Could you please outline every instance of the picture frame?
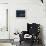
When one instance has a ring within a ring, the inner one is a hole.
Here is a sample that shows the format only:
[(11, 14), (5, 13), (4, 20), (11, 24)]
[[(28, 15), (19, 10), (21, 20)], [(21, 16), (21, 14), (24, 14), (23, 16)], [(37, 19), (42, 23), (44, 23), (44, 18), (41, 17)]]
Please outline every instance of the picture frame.
[(16, 10), (16, 17), (25, 17), (25, 10)]

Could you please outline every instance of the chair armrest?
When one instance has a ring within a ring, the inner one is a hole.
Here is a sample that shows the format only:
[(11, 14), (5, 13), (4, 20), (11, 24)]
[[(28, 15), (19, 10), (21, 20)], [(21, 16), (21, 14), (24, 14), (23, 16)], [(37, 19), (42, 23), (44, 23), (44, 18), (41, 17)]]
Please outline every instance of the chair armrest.
[(22, 31), (20, 35), (19, 33), (20, 41), (23, 41), (24, 39), (24, 35), (27, 34), (27, 31)]
[(29, 33), (26, 31), (22, 31), (23, 36), (24, 35)]

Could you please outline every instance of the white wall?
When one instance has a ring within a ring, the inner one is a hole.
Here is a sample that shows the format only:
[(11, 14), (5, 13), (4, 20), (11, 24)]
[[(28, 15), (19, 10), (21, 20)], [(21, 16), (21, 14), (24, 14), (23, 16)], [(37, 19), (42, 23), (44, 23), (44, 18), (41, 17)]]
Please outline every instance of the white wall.
[(0, 4), (0, 39), (9, 39), (9, 32), (5, 30), (8, 30), (6, 29), (7, 27), (7, 14), (8, 4)]
[[(27, 23), (34, 23), (32, 22), (36, 23), (40, 23), (42, 25), (43, 31), (44, 41), (46, 42), (46, 35), (45, 37), (46, 31), (46, 22), (45, 9), (45, 5), (42, 4), (40, 0), (9, 0), (9, 16), (10, 14), (9, 19), (9, 30), (11, 33), (10, 32), (11, 36), (10, 34), (11, 38), (13, 38), (13, 34), (17, 29), (19, 32), (23, 30), (27, 30)], [(16, 10), (21, 10), (22, 9), (23, 11), (23, 8), (26, 12), (26, 17), (22, 18), (17, 18), (16, 15)], [(46, 44), (46, 43), (45, 43), (45, 44)]]
[(8, 3), (8, 0), (0, 0), (0, 3)]
[[(29, 23), (33, 23), (34, 22), (39, 23), (44, 26), (45, 26), (46, 23), (44, 23), (46, 19), (46, 16), (44, 14), (43, 9), (44, 11), (44, 6), (42, 4), (40, 0), (9, 0), (9, 16), (10, 14), (9, 19), (9, 31), (10, 31), (12, 35), (10, 36), (12, 36), (15, 31), (18, 30), (18, 31), (27, 30), (27, 21)], [(23, 8), (26, 12), (26, 17), (22, 18), (17, 18), (16, 15), (16, 10), (21, 10), (22, 9), (23, 11)]]
[[(6, 9), (8, 9), (8, 5), (7, 4), (2, 4), (2, 3), (8, 3), (8, 0), (0, 0), (0, 27), (3, 27), (6, 26), (6, 23), (5, 22), (6, 22), (6, 18), (5, 17), (6, 17), (7, 14), (6, 14)], [(0, 39), (9, 39), (9, 32), (6, 31), (0, 31)], [(11, 43), (0, 43), (0, 46), (12, 46)], [(1, 23), (1, 20), (3, 23)], [(4, 20), (2, 20), (3, 18)], [(2, 13), (4, 13), (2, 14)], [(1, 17), (2, 16), (2, 18)], [(5, 18), (5, 19), (4, 18)], [(3, 25), (2, 24), (3, 24)], [(2, 26), (1, 25), (2, 25)], [(5, 28), (6, 28), (6, 27)]]

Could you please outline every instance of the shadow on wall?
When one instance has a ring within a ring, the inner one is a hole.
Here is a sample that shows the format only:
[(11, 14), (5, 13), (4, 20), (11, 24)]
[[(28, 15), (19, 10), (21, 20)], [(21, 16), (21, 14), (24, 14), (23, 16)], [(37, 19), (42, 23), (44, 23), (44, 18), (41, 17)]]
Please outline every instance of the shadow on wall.
[(45, 46), (44, 43), (43, 31), (43, 27), (44, 26), (40, 25), (40, 38), (42, 41), (42, 45)]

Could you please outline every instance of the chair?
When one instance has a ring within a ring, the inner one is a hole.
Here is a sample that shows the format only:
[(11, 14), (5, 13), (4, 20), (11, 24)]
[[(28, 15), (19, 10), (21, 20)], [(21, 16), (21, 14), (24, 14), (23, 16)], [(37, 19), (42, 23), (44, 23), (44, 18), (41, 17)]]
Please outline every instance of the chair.
[[(32, 37), (28, 40), (31, 41), (32, 46), (34, 42), (38, 42), (39, 44), (39, 38), (40, 28), (40, 24), (33, 23), (31, 24), (27, 23), (27, 31), (22, 31), (22, 34), (18, 35), (20, 36), (20, 45), (22, 41), (25, 41), (24, 35), (27, 34), (31, 35)], [(28, 39), (27, 37), (26, 41)]]

